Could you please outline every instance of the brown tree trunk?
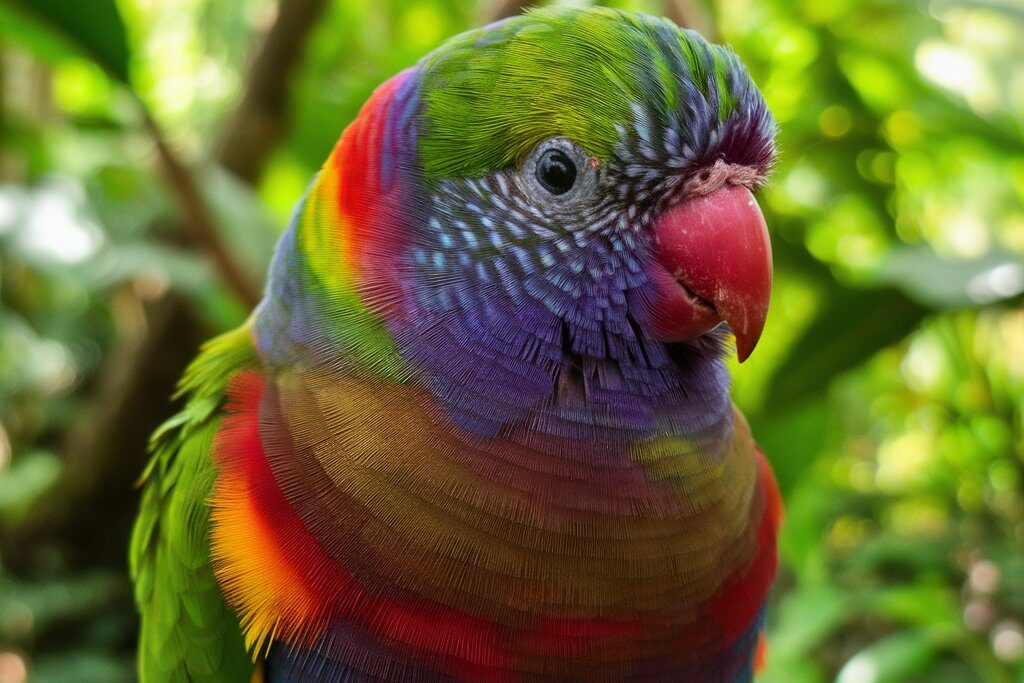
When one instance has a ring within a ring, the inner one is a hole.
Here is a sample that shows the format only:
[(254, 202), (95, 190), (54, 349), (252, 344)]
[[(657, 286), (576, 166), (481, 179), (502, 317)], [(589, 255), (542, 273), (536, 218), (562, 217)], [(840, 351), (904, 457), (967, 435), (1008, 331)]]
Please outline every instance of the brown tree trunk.
[(217, 147), (216, 159), (224, 168), (249, 185), (256, 185), (269, 157), (286, 132), (288, 120), (288, 86), (297, 67), (300, 63), (307, 37), (326, 7), (326, 0), (280, 0), (276, 20), (266, 35), (253, 61), (242, 97), (223, 132)]
[(523, 13), (525, 11), (535, 3), (530, 0), (493, 0), (489, 3), (484, 3), (482, 15), (483, 20), (482, 23), (486, 24)]

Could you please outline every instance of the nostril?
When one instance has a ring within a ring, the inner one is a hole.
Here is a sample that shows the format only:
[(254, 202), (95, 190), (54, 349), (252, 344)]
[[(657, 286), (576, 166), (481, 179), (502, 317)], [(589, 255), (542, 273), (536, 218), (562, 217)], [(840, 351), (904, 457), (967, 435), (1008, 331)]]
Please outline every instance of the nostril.
[(706, 169), (699, 173), (698, 179), (702, 182), (707, 182), (711, 176), (711, 172)]

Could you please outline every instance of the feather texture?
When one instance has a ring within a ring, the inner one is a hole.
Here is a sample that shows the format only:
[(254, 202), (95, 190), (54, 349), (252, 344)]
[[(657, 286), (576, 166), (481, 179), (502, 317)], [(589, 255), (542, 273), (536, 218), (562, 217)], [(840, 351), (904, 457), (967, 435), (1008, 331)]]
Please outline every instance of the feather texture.
[(135, 586), (135, 598), (143, 617), (139, 643), (139, 668), (141, 681), (201, 681), (213, 683), (247, 681), (254, 666), (244, 647), (236, 614), (226, 606), (211, 567), (207, 500), (213, 488), (216, 472), (211, 454), (228, 379), (255, 359), (248, 325), (211, 341), (191, 365), (180, 383), (179, 394), (189, 398), (184, 410), (167, 421), (153, 436), (151, 446), (153, 457), (142, 478), (144, 487), (141, 505), (131, 540), (130, 567)]

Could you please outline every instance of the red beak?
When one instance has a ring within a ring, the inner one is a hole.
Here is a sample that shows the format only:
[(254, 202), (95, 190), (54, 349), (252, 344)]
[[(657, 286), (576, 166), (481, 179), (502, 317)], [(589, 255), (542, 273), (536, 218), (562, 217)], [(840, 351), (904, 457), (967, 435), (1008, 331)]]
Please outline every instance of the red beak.
[(763, 214), (748, 188), (735, 185), (727, 185), (709, 194), (694, 198), (668, 210), (655, 223), (655, 266), (651, 272), (657, 292), (653, 308), (653, 323), (660, 339), (671, 342), (695, 338), (707, 333), (723, 321), (727, 322), (735, 335), (739, 360), (743, 362), (753, 350), (763, 329), (769, 304), (772, 276), (771, 247)]

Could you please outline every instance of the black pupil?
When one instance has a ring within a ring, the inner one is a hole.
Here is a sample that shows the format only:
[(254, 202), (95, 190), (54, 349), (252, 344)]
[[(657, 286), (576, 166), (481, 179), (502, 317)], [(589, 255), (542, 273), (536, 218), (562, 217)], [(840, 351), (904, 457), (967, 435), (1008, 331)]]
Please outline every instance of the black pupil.
[(558, 149), (550, 149), (543, 154), (537, 165), (536, 175), (539, 182), (551, 193), (557, 195), (563, 194), (571, 189), (576, 179), (577, 170), (573, 162), (566, 153)]

